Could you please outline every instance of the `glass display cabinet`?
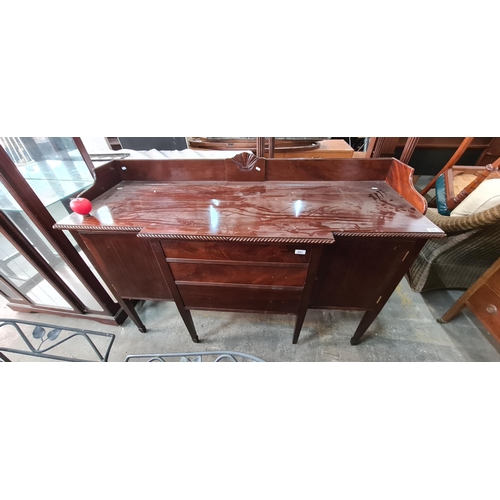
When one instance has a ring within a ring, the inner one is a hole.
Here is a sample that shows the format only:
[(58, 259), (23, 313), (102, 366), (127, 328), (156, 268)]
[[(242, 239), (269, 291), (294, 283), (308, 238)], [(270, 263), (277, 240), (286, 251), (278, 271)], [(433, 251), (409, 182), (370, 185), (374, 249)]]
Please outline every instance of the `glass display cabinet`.
[(52, 227), (55, 221), (71, 212), (69, 202), (94, 182), (93, 167), (80, 139), (52, 137), (0, 137), (0, 293), (7, 301), (10, 308), (17, 311), (46, 312), (63, 315), (80, 316), (111, 324), (120, 324), (127, 317), (69, 233), (55, 231)]

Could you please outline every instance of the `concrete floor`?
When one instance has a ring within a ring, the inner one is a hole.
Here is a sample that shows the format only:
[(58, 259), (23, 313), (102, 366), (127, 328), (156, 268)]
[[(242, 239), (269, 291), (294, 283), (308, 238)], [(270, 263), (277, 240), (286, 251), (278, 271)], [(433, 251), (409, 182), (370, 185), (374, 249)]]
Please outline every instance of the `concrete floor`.
[[(128, 318), (123, 326), (110, 326), (87, 320), (65, 318), (52, 315), (19, 313), (10, 310), (3, 302), (0, 306), (0, 317), (53, 324), (104, 332), (114, 333), (116, 338), (108, 361), (123, 361), (127, 355), (135, 354), (222, 350), (238, 351), (254, 355), (268, 361), (500, 361), (500, 343), (490, 335), (473, 314), (466, 311), (444, 326), (435, 322), (463, 292), (460, 291), (436, 291), (420, 294), (412, 291), (404, 278), (382, 311), (365, 335), (363, 343), (351, 347), (349, 340), (362, 316), (363, 312), (310, 310), (307, 314), (298, 344), (291, 345), (294, 316), (217, 312), (193, 311), (193, 317), (201, 341), (198, 345), (192, 342), (173, 302), (145, 302), (137, 309), (149, 332), (142, 334)], [(83, 339), (74, 339), (63, 346), (57, 348), (56, 354), (92, 359), (92, 353)], [(0, 331), (0, 346), (24, 348), (23, 343), (10, 327), (2, 327)], [(37, 358), (5, 353), (13, 361), (44, 361)], [(96, 343), (102, 347), (106, 343)]]

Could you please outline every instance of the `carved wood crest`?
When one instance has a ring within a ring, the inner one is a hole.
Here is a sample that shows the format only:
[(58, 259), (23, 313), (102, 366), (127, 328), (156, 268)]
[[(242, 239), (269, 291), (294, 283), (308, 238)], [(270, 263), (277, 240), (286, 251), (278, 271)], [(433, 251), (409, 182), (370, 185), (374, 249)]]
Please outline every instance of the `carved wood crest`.
[(252, 153), (243, 152), (239, 154), (232, 158), (232, 160), (237, 166), (240, 171), (251, 171), (257, 162), (258, 161), (258, 157)]

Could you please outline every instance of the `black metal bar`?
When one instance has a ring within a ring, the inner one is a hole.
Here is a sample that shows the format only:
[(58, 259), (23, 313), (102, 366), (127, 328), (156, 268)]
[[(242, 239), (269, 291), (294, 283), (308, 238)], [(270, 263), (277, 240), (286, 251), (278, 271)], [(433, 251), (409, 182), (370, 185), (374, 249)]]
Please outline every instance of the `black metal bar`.
[(4, 362), (11, 362), (11, 360), (5, 356), (1, 351), (0, 354), (0, 359)]

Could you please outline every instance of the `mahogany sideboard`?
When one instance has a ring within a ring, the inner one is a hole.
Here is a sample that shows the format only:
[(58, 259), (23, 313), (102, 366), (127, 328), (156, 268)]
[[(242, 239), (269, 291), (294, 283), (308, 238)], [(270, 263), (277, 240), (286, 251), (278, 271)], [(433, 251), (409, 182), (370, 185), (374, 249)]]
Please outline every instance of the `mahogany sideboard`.
[(361, 310), (365, 313), (350, 342), (356, 345), (376, 317), (428, 239), (445, 236), (444, 232), (425, 217), (426, 201), (412, 186), (412, 168), (394, 159), (270, 159), (243, 153), (229, 159), (149, 160), (117, 160), (95, 168), (95, 183), (80, 195), (93, 201), (91, 216), (71, 214), (56, 224), (56, 228), (70, 231), (122, 306), (142, 332), (146, 329), (134, 308), (132, 300), (174, 300), (194, 343), (199, 341), (190, 311), (197, 309), (293, 314), (296, 318), (292, 341), (296, 344), (308, 308)]

